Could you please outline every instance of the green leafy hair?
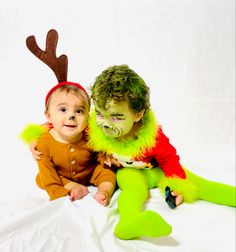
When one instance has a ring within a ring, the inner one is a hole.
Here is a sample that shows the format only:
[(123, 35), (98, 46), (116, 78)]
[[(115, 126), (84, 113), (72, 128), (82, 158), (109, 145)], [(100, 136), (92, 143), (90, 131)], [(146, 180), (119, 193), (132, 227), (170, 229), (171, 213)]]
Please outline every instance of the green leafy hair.
[(105, 70), (96, 78), (94, 83), (91, 89), (92, 94), (91, 97), (95, 102), (97, 106), (103, 109), (107, 109), (107, 103), (114, 99), (114, 100), (119, 101), (128, 101), (130, 108), (137, 112), (144, 110), (145, 112), (150, 109), (149, 92), (149, 88), (141, 77), (136, 73), (130, 69), (128, 65), (116, 65), (109, 67)]

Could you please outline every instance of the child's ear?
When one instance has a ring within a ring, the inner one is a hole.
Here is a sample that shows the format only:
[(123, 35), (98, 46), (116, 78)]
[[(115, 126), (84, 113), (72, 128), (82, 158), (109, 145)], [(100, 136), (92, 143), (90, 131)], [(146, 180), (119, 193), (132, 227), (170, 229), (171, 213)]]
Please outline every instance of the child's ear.
[(44, 112), (44, 113), (49, 123), (51, 122), (50, 117), (50, 113), (47, 111)]
[(145, 110), (143, 110), (141, 111), (136, 113), (135, 118), (135, 122), (136, 122), (140, 121), (143, 117)]

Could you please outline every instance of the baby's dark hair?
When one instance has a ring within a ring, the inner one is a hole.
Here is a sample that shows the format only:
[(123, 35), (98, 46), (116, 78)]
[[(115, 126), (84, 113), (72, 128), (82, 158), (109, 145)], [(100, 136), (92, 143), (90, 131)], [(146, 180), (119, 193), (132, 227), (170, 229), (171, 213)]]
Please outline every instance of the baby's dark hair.
[(91, 89), (92, 94), (91, 96), (99, 108), (107, 109), (106, 105), (113, 99), (117, 101), (128, 101), (130, 108), (137, 112), (143, 111), (147, 111), (150, 109), (149, 92), (149, 88), (141, 77), (136, 73), (130, 69), (128, 65), (116, 65), (109, 67), (105, 70), (96, 78), (94, 83)]
[(87, 93), (85, 93), (82, 89), (78, 87), (73, 85), (67, 84), (68, 85), (63, 85), (57, 88), (52, 92), (47, 100), (46, 106), (46, 110), (47, 112), (52, 96), (54, 95), (55, 91), (58, 92), (65, 92), (66, 94), (71, 93), (72, 93), (78, 96), (82, 99), (83, 99), (87, 106), (88, 106), (88, 111), (90, 107), (90, 98)]

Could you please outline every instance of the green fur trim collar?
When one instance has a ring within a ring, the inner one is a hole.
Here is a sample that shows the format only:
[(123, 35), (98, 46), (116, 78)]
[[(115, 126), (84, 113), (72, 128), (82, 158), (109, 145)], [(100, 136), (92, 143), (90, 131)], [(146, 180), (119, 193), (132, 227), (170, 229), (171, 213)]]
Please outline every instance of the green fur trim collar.
[(158, 128), (158, 124), (156, 122), (154, 114), (152, 111), (148, 112), (143, 118), (143, 122), (142, 127), (138, 130), (137, 135), (137, 139), (131, 139), (124, 141), (119, 141), (116, 139), (111, 138), (106, 136), (102, 131), (96, 124), (96, 114), (93, 110), (89, 119), (89, 145), (96, 151), (105, 152), (109, 154), (116, 153), (121, 155), (128, 156), (137, 157), (142, 155), (146, 151), (154, 146), (156, 142), (156, 136)]

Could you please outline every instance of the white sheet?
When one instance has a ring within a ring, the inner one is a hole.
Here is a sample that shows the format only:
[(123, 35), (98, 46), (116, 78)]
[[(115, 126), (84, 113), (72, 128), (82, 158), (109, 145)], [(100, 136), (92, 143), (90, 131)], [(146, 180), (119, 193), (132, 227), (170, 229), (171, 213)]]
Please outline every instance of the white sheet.
[[(158, 238), (143, 238), (126, 241), (118, 239), (114, 236), (113, 231), (115, 225), (119, 217), (117, 210), (117, 198), (119, 194), (119, 190), (115, 193), (109, 206), (105, 208), (97, 203), (92, 197), (92, 192), (83, 199), (72, 203), (67, 196), (49, 203), (46, 199), (38, 198), (27, 198), (16, 201), (6, 201), (1, 203), (0, 208), (0, 214), (1, 218), (0, 227), (0, 251), (9, 252), (46, 252), (50, 251), (63, 252), (108, 252), (112, 251), (117, 252), (166, 252), (170, 251), (175, 252), (235, 252), (235, 209), (230, 207), (215, 205), (207, 202), (199, 201), (193, 204), (184, 204), (174, 210), (170, 209), (166, 204), (158, 189), (153, 189), (145, 207), (159, 212), (173, 227), (173, 233), (169, 236)], [(94, 191), (92, 187), (89, 190)]]
[[(28, 150), (17, 136), (27, 123), (41, 123), (45, 121), (44, 113), (44, 98), (49, 89), (54, 85), (56, 80), (52, 72), (38, 60), (26, 49), (25, 40), (28, 35), (35, 34), (40, 46), (44, 47), (46, 32), (53, 27), (59, 31), (58, 55), (67, 54), (69, 59), (68, 80), (81, 83), (88, 89), (98, 74), (109, 65), (126, 63), (145, 79), (151, 90), (151, 103), (160, 124), (180, 155), (182, 164), (192, 171), (206, 178), (235, 185), (235, 0), (229, 0), (89, 0), (42, 0), (37, 4), (31, 0), (7, 0), (0, 3), (0, 56), (1, 82), (0, 102), (1, 112), (0, 130), (1, 134), (0, 195), (0, 251), (27, 251), (32, 252), (43, 251), (86, 251), (85, 246), (89, 246), (92, 251), (102, 247), (103, 251), (132, 252), (143, 251), (215, 252), (235, 251), (235, 209), (199, 201), (191, 205), (184, 204), (174, 211), (168, 208), (156, 189), (152, 191), (153, 198), (148, 202), (148, 207), (155, 209), (164, 216), (173, 227), (173, 235), (163, 238), (122, 241), (115, 238), (112, 232), (118, 217), (116, 210), (116, 194), (109, 208), (105, 209), (94, 203), (91, 196), (72, 204), (66, 198), (48, 203), (44, 192), (40, 191), (34, 183), (37, 167)], [(85, 231), (81, 237), (81, 222)], [(105, 211), (101, 218), (95, 214)], [(88, 215), (83, 218), (84, 210)], [(108, 213), (109, 218), (104, 221)], [(95, 228), (99, 225), (104, 228)]]

